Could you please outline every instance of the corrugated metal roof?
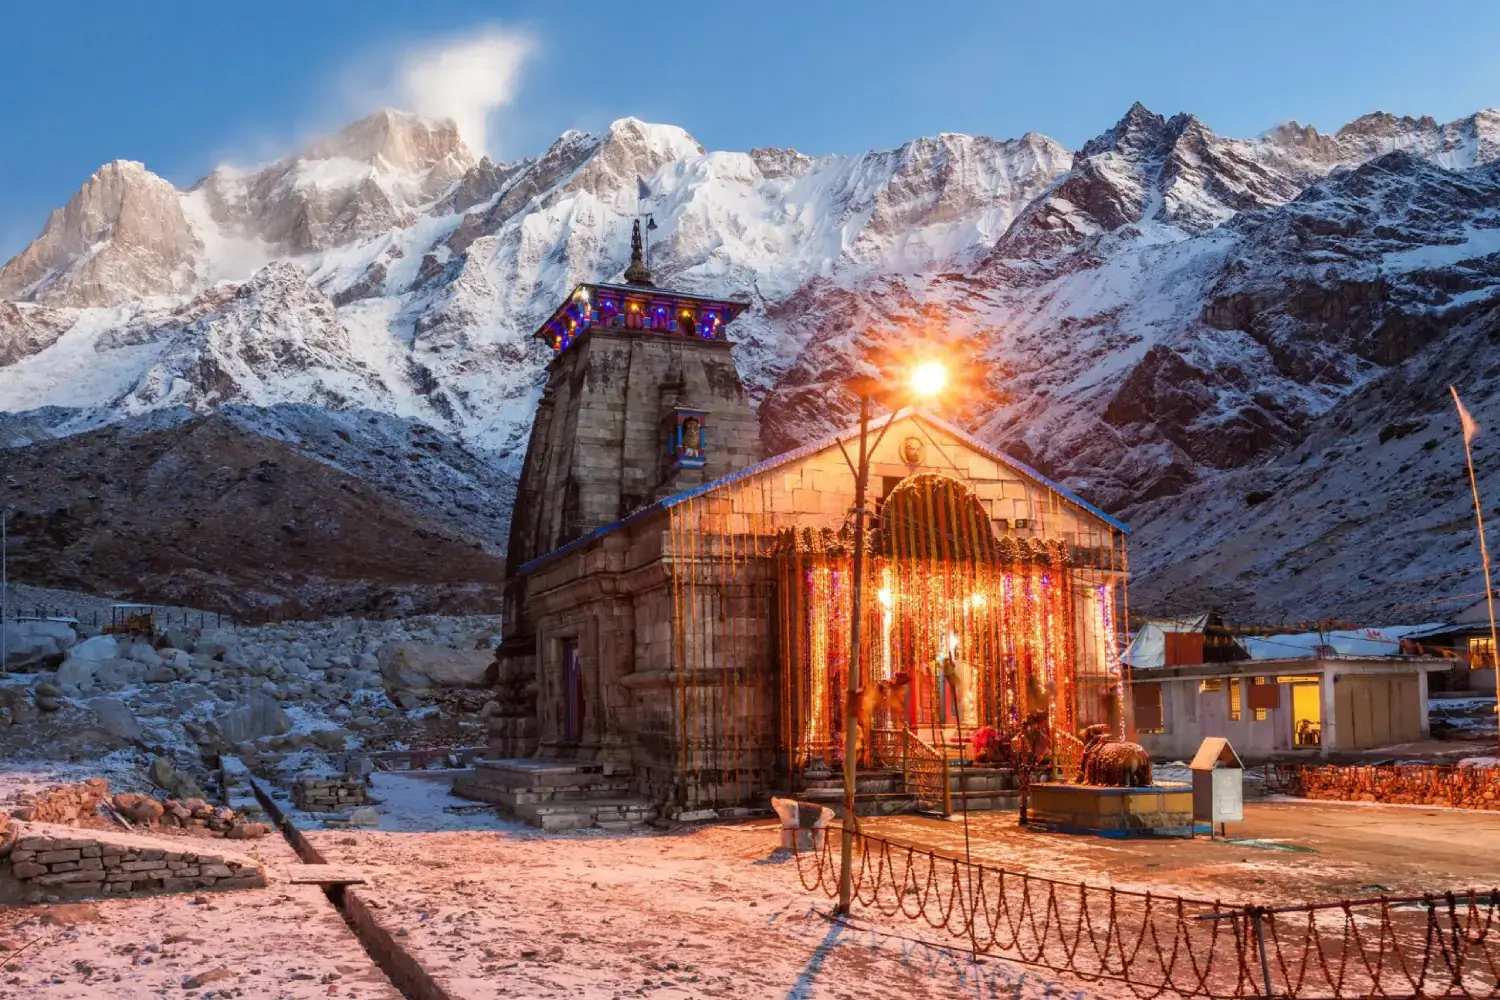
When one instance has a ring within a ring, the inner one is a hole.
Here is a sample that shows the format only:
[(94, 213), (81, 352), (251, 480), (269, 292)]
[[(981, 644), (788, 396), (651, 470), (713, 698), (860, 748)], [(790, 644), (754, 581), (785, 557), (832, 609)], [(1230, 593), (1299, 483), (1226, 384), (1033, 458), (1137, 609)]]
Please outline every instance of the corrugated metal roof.
[[(857, 437), (860, 429), (856, 425), (819, 440), (754, 464), (722, 477), (652, 503), (615, 522), (602, 526), (522, 565), (518, 572), (525, 575), (624, 527), (712, 491), (775, 469), (834, 447), (841, 441)], [(1013, 470), (1060, 495), (1123, 533), (1128, 534), (1129, 530), (1122, 522), (1100, 510), (1023, 463), (989, 447), (953, 425), (923, 411), (907, 408), (892, 414), (889, 419), (891, 423), (910, 417), (924, 422), (958, 439), (977, 452)]]

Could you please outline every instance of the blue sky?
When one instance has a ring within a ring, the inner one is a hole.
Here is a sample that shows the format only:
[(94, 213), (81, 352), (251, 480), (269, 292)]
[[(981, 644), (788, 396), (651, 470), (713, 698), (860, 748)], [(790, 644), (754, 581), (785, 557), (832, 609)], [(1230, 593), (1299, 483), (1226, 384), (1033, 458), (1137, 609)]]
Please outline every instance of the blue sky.
[[(894, 146), (912, 137), (950, 130), (1004, 137), (1040, 130), (1073, 149), (1114, 122), (1135, 99), (1162, 113), (1190, 110), (1224, 135), (1250, 135), (1292, 117), (1330, 131), (1363, 112), (1380, 109), (1447, 120), (1500, 103), (1500, 4), (1258, 0), (1256, 4), (1078, 0), (1072, 3), (820, 2), (460, 2), (265, 0), (252, 4), (73, 2), (4, 3), (0, 7), (0, 256), (17, 251), (98, 165), (116, 158), (136, 159), (183, 187), (221, 161), (256, 162), (293, 149), (307, 137), (356, 118), (375, 102), (404, 94), (399, 69), (413, 52), (431, 54), (485, 33), (523, 38), (530, 51), (489, 116), (488, 144), (507, 157), (536, 153), (566, 127), (598, 128), (625, 114), (684, 126), (710, 149), (791, 146), (812, 154)], [(459, 79), (449, 89), (460, 97), (474, 91)]]

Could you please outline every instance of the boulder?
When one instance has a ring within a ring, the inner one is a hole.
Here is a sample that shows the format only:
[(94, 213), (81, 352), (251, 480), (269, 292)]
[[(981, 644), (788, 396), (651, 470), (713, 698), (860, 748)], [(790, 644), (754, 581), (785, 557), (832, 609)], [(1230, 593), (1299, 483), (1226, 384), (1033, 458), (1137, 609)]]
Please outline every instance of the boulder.
[(12, 669), (37, 663), (64, 652), (76, 643), (77, 636), (72, 626), (65, 622), (40, 621), (8, 622), (3, 636), (6, 664)]
[(157, 666), (162, 664), (162, 659), (153, 646), (147, 642), (137, 642), (127, 648), (124, 654), (126, 658), (151, 666)]
[(113, 804), (115, 809), (128, 820), (136, 824), (155, 825), (164, 814), (163, 804), (151, 796), (135, 793), (121, 793), (114, 796)]
[(144, 676), (144, 681), (151, 684), (170, 683), (177, 680), (177, 676), (172, 667), (162, 663), (147, 667)]
[(205, 798), (204, 793), (190, 776), (177, 771), (165, 757), (155, 757), (148, 770), (148, 776), (152, 783), (178, 798)]
[(196, 654), (219, 660), (239, 651), (240, 643), (233, 630), (219, 628), (204, 630), (199, 636), (191, 651)]
[(66, 657), (57, 672), (57, 684), (82, 688), (92, 685), (95, 672), (102, 661), (117, 657), (118, 645), (114, 637), (106, 635), (91, 638), (73, 645), (67, 652)]
[(442, 688), (483, 688), (488, 686), (487, 676), (495, 654), (490, 650), (459, 650), (416, 642), (404, 642), (382, 652), (380, 659), (381, 675), (388, 689), (423, 693)]
[(119, 699), (99, 697), (91, 699), (87, 704), (89, 709), (95, 714), (99, 721), (99, 727), (106, 732), (118, 738), (133, 742), (141, 740), (144, 734), (142, 728), (129, 708)]
[(247, 822), (242, 820), (234, 823), (225, 833), (225, 837), (232, 840), (255, 839), (267, 835), (270, 831), (270, 826), (264, 823), (256, 822)]
[(379, 826), (380, 817), (377, 809), (371, 806), (362, 806), (355, 809), (349, 814), (348, 823), (352, 826), (375, 828)]
[(279, 736), (291, 729), (291, 721), (275, 699), (263, 694), (251, 694), (231, 709), (214, 718), (224, 742), (233, 744), (269, 736)]
[(161, 648), (157, 652), (163, 663), (177, 670), (190, 671), (193, 665), (190, 654), (180, 649), (174, 648)]
[(110, 658), (99, 662), (95, 667), (92, 677), (92, 684), (107, 690), (116, 690), (141, 683), (146, 672), (145, 665), (133, 660)]

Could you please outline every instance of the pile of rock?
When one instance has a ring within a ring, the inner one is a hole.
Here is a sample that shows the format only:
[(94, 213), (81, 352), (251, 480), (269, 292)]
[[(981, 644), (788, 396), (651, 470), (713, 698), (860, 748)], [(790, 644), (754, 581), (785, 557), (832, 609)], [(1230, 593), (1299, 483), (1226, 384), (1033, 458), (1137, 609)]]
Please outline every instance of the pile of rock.
[(97, 778), (77, 783), (50, 786), (37, 792), (27, 792), (19, 794), (16, 806), (11, 809), (10, 815), (18, 820), (63, 824), (75, 824), (96, 814), (100, 805), (109, 795), (107, 779)]
[(228, 806), (213, 806), (200, 797), (180, 799), (170, 797), (159, 801), (150, 796), (131, 793), (121, 793), (113, 798), (114, 808), (129, 821), (149, 827), (178, 828), (233, 839), (255, 839), (266, 835), (271, 829), (268, 824), (256, 821)]
[(1429, 805), (1475, 810), (1500, 810), (1500, 767), (1457, 767), (1437, 765), (1327, 766), (1299, 766), (1290, 770), (1286, 790), (1289, 794), (1315, 799), (1411, 805)]
[(144, 837), (78, 830), (46, 824), (24, 824), (4, 860), (9, 862), (10, 872), (23, 886), (34, 890), (28, 896), (40, 900), (45, 889), (70, 895), (157, 893), (211, 888), (220, 889), (260, 888), (265, 886), (264, 870), (249, 858), (180, 850), (176, 844)]
[(338, 812), (363, 805), (368, 801), (367, 787), (364, 779), (355, 774), (311, 774), (298, 776), (293, 782), (291, 788), (293, 803), (300, 811), (320, 813)]
[[(234, 754), (256, 773), (270, 777), (290, 757), (319, 752), (337, 755), (357, 740), (378, 746), (411, 742), (409, 713), (421, 712), (421, 734), (426, 740), (456, 745), (482, 741), (480, 707), (488, 697), (489, 670), (500, 621), (494, 616), (422, 616), (404, 620), (295, 622), (251, 628), (170, 628), (151, 640), (111, 635), (81, 638), (64, 623), (50, 623), (27, 642), (37, 651), (21, 669), (33, 677), (0, 678), (0, 753), (36, 752), (42, 739), (77, 748), (78, 759), (130, 745), (187, 759), (181, 751), (193, 746), (206, 760)], [(298, 706), (296, 727), (285, 708)], [(179, 799), (194, 796), (168, 788)]]

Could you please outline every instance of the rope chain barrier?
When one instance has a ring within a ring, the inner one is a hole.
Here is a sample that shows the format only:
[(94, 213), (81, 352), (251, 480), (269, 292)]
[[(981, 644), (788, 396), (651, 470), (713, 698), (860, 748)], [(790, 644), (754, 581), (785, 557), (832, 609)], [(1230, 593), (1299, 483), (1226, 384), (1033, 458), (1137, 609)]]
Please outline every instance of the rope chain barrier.
[[(1309, 1000), (1500, 997), (1500, 889), (1364, 899), (1281, 907), (1242, 905), (1123, 890), (1011, 872), (877, 836), (854, 834), (857, 857), (852, 894), (861, 905), (887, 919), (901, 918), (946, 934), (972, 953), (1039, 967), (1089, 983), (1123, 983), (1136, 997), (1233, 998), (1257, 996)], [(838, 896), (840, 827), (830, 827), (819, 850), (794, 852), (799, 878), (805, 890)]]

